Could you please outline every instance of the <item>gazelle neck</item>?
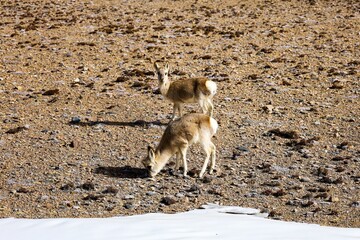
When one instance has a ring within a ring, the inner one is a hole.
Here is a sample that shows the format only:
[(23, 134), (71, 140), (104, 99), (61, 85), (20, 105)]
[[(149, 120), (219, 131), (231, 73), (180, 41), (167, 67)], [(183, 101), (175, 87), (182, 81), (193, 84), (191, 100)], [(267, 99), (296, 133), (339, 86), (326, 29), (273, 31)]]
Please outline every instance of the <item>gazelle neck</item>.
[(155, 156), (156, 162), (155, 160), (155, 165), (153, 167), (152, 172), (153, 174), (157, 174), (166, 164), (172, 155), (171, 151), (166, 150), (162, 151), (156, 150)]
[(159, 83), (159, 86), (161, 94), (165, 96), (166, 95), (168, 91), (170, 86), (170, 83), (167, 79), (165, 82), (165, 80), (161, 83)]

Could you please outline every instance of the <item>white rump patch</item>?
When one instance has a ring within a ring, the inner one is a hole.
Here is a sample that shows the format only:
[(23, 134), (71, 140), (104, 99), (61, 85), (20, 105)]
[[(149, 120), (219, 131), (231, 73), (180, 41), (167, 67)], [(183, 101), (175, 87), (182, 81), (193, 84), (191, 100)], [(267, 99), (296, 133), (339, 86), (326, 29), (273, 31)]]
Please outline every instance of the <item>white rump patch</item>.
[(216, 120), (214, 118), (210, 117), (210, 126), (213, 131), (213, 136), (215, 134), (218, 128), (218, 124)]
[(211, 92), (211, 95), (215, 95), (215, 94), (217, 90), (217, 86), (215, 82), (208, 80), (205, 84), (207, 89)]

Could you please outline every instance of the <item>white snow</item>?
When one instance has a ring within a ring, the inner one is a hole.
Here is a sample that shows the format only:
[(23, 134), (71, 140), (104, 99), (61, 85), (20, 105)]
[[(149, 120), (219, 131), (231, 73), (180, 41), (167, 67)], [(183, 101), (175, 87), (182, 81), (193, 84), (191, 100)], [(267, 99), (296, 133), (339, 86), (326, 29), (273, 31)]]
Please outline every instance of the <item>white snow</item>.
[(0, 240), (95, 240), (106, 239), (113, 240), (128, 239), (145, 240), (180, 239), (209, 240), (213, 239), (226, 240), (238, 239), (255, 240), (267, 239), (268, 240), (349, 240), (360, 239), (360, 228), (341, 228), (321, 226), (313, 224), (286, 222), (267, 219), (258, 211), (260, 210), (237, 207), (225, 207), (212, 204), (204, 205), (204, 209), (193, 210), (189, 212), (173, 214), (164, 214), (156, 213), (132, 216), (124, 216), (111, 218), (45, 219), (16, 219), (12, 218), (0, 219)]

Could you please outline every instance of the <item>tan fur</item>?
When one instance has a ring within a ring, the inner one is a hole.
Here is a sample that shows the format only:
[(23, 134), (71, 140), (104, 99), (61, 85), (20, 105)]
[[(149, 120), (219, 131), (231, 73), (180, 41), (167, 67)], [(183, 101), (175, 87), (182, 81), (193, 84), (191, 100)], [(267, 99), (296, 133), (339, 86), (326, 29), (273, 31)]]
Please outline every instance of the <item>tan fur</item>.
[(195, 78), (181, 79), (173, 81), (169, 81), (168, 77), (169, 73), (169, 66), (167, 63), (164, 68), (165, 69), (160, 69), (157, 63), (153, 63), (156, 70), (159, 82), (159, 86), (161, 94), (172, 102), (174, 103), (172, 120), (176, 119), (176, 109), (179, 113), (180, 117), (182, 116), (182, 103), (199, 103), (202, 109), (203, 113), (207, 113), (211, 117), (213, 113), (213, 106), (212, 99), (216, 92), (216, 83), (206, 78)]
[(155, 150), (149, 146), (148, 151), (148, 156), (143, 161), (145, 168), (147, 168), (151, 177), (156, 176), (172, 156), (176, 154), (177, 156), (176, 165), (175, 167), (177, 171), (182, 163), (184, 170), (184, 176), (187, 176), (187, 168), (186, 153), (189, 146), (195, 143), (200, 143), (206, 153), (206, 157), (201, 171), (198, 177), (202, 178), (206, 169), (210, 158), (211, 158), (210, 173), (211, 174), (215, 166), (216, 152), (216, 148), (211, 139), (216, 133), (218, 126), (216, 120), (204, 114), (196, 113), (190, 113), (174, 121), (170, 122), (168, 126), (165, 130), (159, 144)]

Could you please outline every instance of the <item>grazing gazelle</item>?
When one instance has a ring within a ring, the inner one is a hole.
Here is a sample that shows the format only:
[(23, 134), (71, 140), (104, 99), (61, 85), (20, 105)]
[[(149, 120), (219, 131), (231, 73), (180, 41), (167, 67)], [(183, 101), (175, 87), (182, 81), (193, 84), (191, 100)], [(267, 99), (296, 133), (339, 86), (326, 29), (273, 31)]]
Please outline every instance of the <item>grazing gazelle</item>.
[(210, 158), (211, 162), (209, 172), (211, 175), (215, 167), (216, 149), (215, 145), (212, 143), (211, 139), (216, 133), (218, 126), (217, 121), (207, 115), (199, 113), (191, 113), (169, 123), (155, 151), (150, 145), (148, 148), (148, 156), (142, 161), (150, 176), (153, 177), (159, 173), (160, 171), (166, 164), (172, 156), (176, 154), (176, 162), (175, 169), (178, 170), (182, 162), (184, 172), (184, 176), (187, 176), (187, 167), (186, 154), (189, 146), (195, 143), (200, 143), (206, 153), (206, 157), (201, 170), (199, 177), (202, 178), (208, 165)]
[(166, 98), (170, 100), (174, 104), (173, 108), (173, 112), (172, 119), (174, 120), (176, 116), (176, 109), (179, 113), (180, 117), (182, 116), (182, 103), (194, 103), (198, 102), (204, 114), (208, 114), (212, 118), (213, 110), (213, 106), (212, 99), (216, 92), (217, 88), (216, 83), (206, 78), (192, 78), (182, 79), (170, 81), (168, 77), (169, 73), (169, 66), (166, 62), (164, 69), (160, 69), (157, 63), (155, 61), (154, 66), (156, 70), (159, 82), (159, 88), (162, 95)]

